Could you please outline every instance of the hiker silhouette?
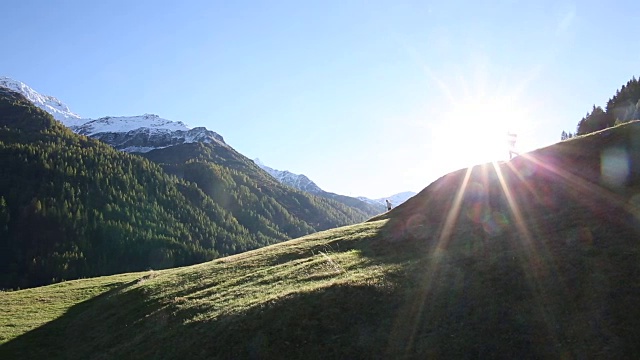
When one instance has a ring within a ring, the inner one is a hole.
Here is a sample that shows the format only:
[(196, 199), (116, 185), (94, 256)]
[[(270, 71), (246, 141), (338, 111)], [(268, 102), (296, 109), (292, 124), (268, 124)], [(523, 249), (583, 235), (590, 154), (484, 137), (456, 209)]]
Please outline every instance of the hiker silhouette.
[(517, 134), (509, 132), (507, 133), (507, 137), (509, 156), (511, 160), (514, 156), (518, 155), (516, 151), (515, 150), (515, 144), (517, 140)]

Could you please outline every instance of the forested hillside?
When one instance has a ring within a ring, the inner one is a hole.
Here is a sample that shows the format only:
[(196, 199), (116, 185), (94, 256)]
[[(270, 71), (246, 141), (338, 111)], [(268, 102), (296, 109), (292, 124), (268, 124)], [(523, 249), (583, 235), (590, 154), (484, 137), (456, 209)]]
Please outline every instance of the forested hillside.
[(64, 280), (148, 269), (159, 269), (196, 263), (260, 247), (316, 231), (362, 221), (369, 217), (363, 212), (332, 200), (317, 197), (282, 186), (247, 159), (230, 148), (198, 143), (182, 145), (149, 153), (153, 160), (161, 159), (168, 173), (155, 163), (140, 156), (120, 152), (101, 142), (75, 134), (17, 93), (0, 88), (0, 162), (3, 172), (0, 182), (0, 276), (0, 288), (32, 287)]
[[(605, 109), (599, 106), (593, 105), (592, 109), (578, 122), (575, 135), (583, 135), (608, 128), (618, 124), (640, 119), (640, 80), (633, 77), (628, 82), (619, 89), (613, 97), (608, 100)], [(562, 131), (561, 140), (563, 140), (574, 136), (574, 134)]]
[(314, 231), (327, 229), (363, 221), (372, 215), (357, 208), (348, 206), (335, 200), (309, 194), (283, 185), (257, 166), (254, 162), (230, 148), (218, 144), (190, 143), (150, 151), (141, 155), (161, 165), (167, 172), (194, 183), (214, 201), (230, 211), (242, 225), (251, 231), (272, 236), (298, 237)]
[(194, 263), (260, 246), (276, 240), (251, 233), (240, 225), (230, 214), (212, 201), (193, 185), (166, 175), (160, 167), (140, 157), (119, 152), (100, 142), (73, 134), (43, 111), (36, 108), (19, 95), (0, 89), (0, 167), (4, 170), (0, 182), (0, 262), (3, 266), (0, 275), (0, 288), (36, 286), (62, 280), (152, 268), (163, 268)]

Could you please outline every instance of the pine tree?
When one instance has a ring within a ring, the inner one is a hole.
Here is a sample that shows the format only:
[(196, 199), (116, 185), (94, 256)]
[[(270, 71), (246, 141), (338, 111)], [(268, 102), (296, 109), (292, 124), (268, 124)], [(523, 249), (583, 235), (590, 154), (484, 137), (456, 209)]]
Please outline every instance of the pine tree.
[(576, 135), (582, 135), (590, 133), (604, 129), (613, 126), (615, 122), (615, 119), (605, 112), (601, 107), (593, 105), (592, 111), (585, 116), (578, 124)]

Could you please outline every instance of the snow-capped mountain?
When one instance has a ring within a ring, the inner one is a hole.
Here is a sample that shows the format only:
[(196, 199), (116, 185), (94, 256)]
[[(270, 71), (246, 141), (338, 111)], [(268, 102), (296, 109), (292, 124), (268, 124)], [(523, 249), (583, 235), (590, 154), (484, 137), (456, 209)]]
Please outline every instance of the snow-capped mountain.
[(408, 192), (403, 192), (388, 196), (383, 198), (375, 199), (371, 199), (364, 197), (357, 197), (361, 200), (371, 204), (381, 204), (386, 206), (386, 200), (390, 201), (393, 207), (395, 207), (403, 203), (418, 193), (415, 192), (407, 191)]
[[(327, 193), (306, 176), (302, 174), (295, 174), (285, 170), (286, 171), (277, 170), (270, 167), (261, 162), (257, 157), (253, 162), (268, 173), (281, 183), (303, 191), (319, 195), (323, 195)], [(383, 205), (386, 209), (386, 200), (389, 200), (394, 207), (403, 203), (417, 193), (408, 191), (389, 196), (384, 198), (376, 199), (371, 199), (364, 197), (357, 197), (358, 200), (377, 206)]]
[(307, 192), (322, 197), (334, 200), (359, 209), (371, 216), (379, 214), (385, 211), (386, 206), (379, 203), (364, 201), (360, 199), (324, 191), (306, 176), (301, 174), (295, 174), (288, 171), (283, 171), (274, 169), (266, 165), (257, 158), (253, 162), (281, 183), (302, 191)]
[(66, 105), (56, 98), (52, 96), (42, 95), (37, 92), (30, 87), (23, 83), (4, 76), (0, 76), (0, 86), (4, 87), (22, 94), (35, 105), (49, 113), (57, 120), (69, 127), (81, 125), (91, 119), (82, 119), (79, 115), (72, 112)]
[(285, 170), (286, 171), (277, 170), (265, 165), (257, 158), (253, 160), (257, 165), (268, 173), (281, 183), (303, 191), (308, 192), (314, 194), (319, 194), (325, 192), (306, 176), (301, 174), (295, 174)]
[(167, 120), (151, 113), (139, 116), (127, 117), (105, 117), (90, 121), (80, 126), (70, 128), (77, 133), (95, 138), (107, 143), (120, 150), (128, 152), (146, 152), (175, 145), (198, 142), (209, 143), (216, 143), (228, 147), (222, 136), (203, 127), (189, 128), (183, 122)]
[(104, 117), (97, 119), (84, 118), (72, 112), (69, 107), (54, 97), (40, 94), (24, 83), (2, 76), (0, 80), (0, 86), (5, 87), (22, 94), (37, 106), (51, 114), (54, 118), (77, 133), (95, 138), (107, 143), (120, 150), (128, 152), (147, 152), (152, 150), (180, 144), (197, 142), (212, 143), (228, 146), (220, 135), (203, 127), (190, 128), (181, 121), (171, 121), (152, 114), (147, 114), (138, 116)]
[(166, 120), (161, 118), (157, 115), (151, 114), (144, 114), (146, 115), (127, 117), (111, 117), (109, 116), (89, 121), (80, 126), (73, 127), (75, 131), (83, 135), (91, 136), (99, 133), (110, 132), (127, 132), (138, 129), (142, 127), (153, 129), (159, 129), (173, 131), (188, 131), (189, 129), (183, 122)]
[[(157, 115), (149, 114), (137, 116), (104, 117), (97, 119), (83, 118), (69, 109), (69, 107), (53, 96), (42, 95), (24, 83), (4, 76), (0, 76), (0, 87), (4, 87), (22, 94), (38, 107), (49, 113), (57, 120), (77, 133), (101, 140), (122, 151), (143, 153), (180, 144), (201, 142), (208, 143), (215, 143), (229, 148), (220, 135), (203, 127), (190, 128), (182, 122), (163, 119)], [(395, 207), (416, 193), (402, 193), (386, 198), (374, 200), (363, 198), (352, 198), (324, 191), (312, 181), (304, 175), (273, 169), (261, 163), (258, 158), (254, 162), (280, 182), (300, 190), (346, 203), (350, 206), (367, 207), (369, 212), (374, 212), (382, 208), (388, 198)]]

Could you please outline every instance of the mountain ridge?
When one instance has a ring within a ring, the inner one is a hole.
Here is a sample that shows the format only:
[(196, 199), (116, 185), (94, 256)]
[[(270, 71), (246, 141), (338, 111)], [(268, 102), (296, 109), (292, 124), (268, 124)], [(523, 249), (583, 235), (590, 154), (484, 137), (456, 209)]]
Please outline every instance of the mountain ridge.
[[(260, 167), (282, 183), (300, 190), (315, 194), (326, 196), (332, 196), (337, 194), (326, 191), (322, 189), (305, 175), (303, 174), (296, 174), (286, 170), (279, 170), (271, 168), (262, 162), (259, 158), (255, 158), (253, 161)], [(392, 204), (393, 207), (401, 204), (411, 197), (416, 194), (415, 192), (407, 191), (391, 195), (387, 197), (376, 199), (372, 199), (360, 196), (353, 198), (375, 206), (381, 212), (387, 208), (386, 200), (389, 200)]]
[[(192, 128), (180, 121), (167, 120), (154, 114), (147, 114), (135, 116), (106, 116), (96, 119), (83, 118), (79, 115), (72, 112), (69, 107), (54, 97), (42, 95), (24, 83), (2, 76), (0, 80), (0, 87), (6, 87), (24, 95), (38, 107), (52, 114), (56, 120), (60, 121), (76, 133), (98, 139), (110, 145), (119, 150), (132, 153), (144, 153), (157, 149), (161, 149), (177, 145), (196, 142), (213, 143), (228, 146), (221, 135), (204, 127), (198, 127)], [(255, 159), (256, 163), (280, 182), (311, 194), (332, 198), (338, 198), (352, 206), (358, 206), (370, 215), (374, 215), (387, 209), (384, 199), (371, 200), (366, 198), (355, 198), (324, 191), (305, 175), (273, 169), (261, 163), (259, 159)], [(397, 194), (389, 197), (394, 205), (398, 205), (407, 199)], [(357, 201), (364, 201), (369, 205), (360, 205)]]
[(4, 87), (20, 93), (36, 106), (51, 114), (54, 118), (75, 132), (84, 135), (96, 138), (106, 142), (113, 141), (111, 145), (122, 151), (131, 152), (144, 152), (177, 144), (196, 142), (216, 142), (227, 145), (219, 134), (202, 127), (191, 128), (182, 122), (164, 119), (154, 114), (147, 114), (135, 116), (105, 116), (97, 119), (83, 118), (79, 115), (72, 112), (68, 106), (55, 97), (41, 94), (22, 82), (3, 76), (0, 79), (0, 87)]
[(324, 191), (322, 189), (306, 176), (302, 174), (295, 174), (289, 171), (285, 170), (277, 170), (270, 167), (266, 165), (258, 158), (253, 160), (257, 165), (268, 173), (280, 182), (287, 185), (291, 186), (297, 189), (311, 193), (318, 194)]
[(0, 87), (4, 87), (19, 93), (24, 96), (36, 106), (49, 113), (57, 120), (70, 125), (79, 125), (85, 121), (79, 115), (72, 112), (67, 105), (63, 103), (58, 99), (52, 96), (46, 95), (42, 95), (23, 83), (5, 76), (0, 76)]

